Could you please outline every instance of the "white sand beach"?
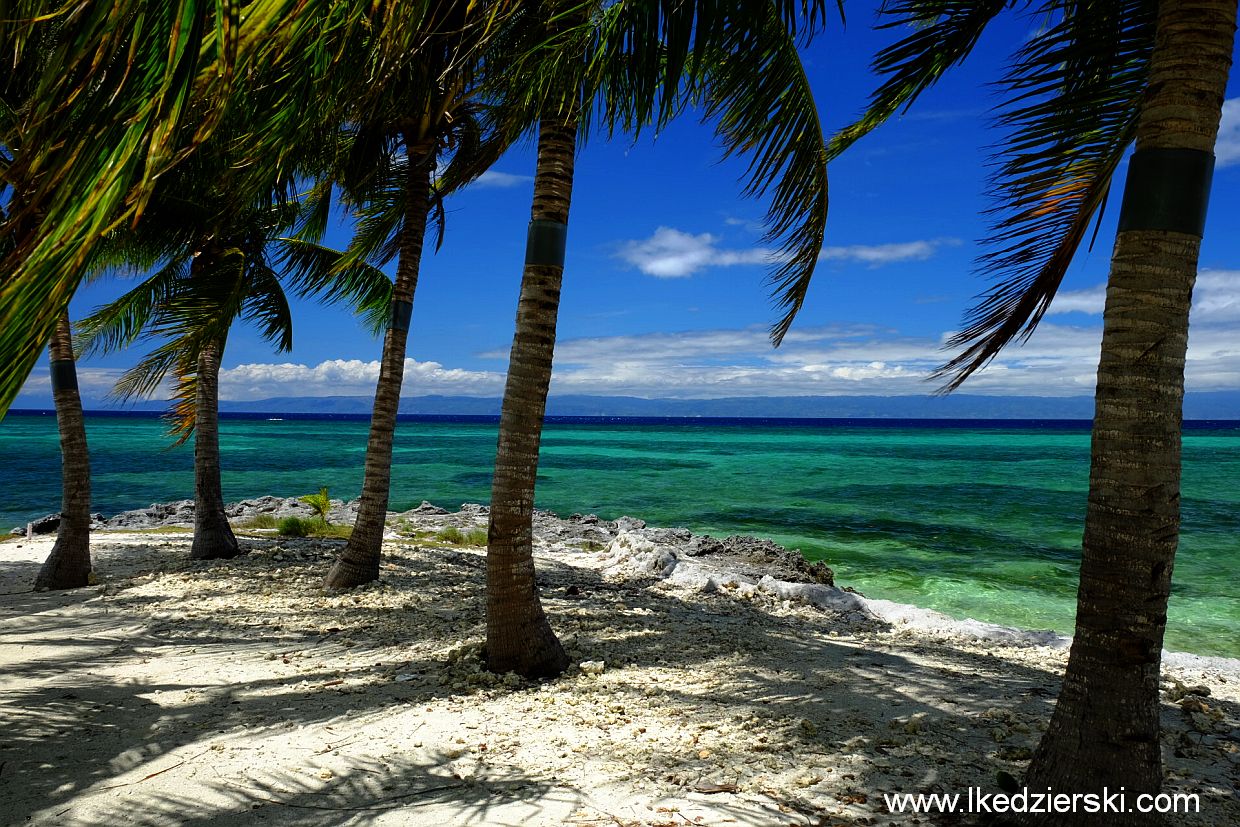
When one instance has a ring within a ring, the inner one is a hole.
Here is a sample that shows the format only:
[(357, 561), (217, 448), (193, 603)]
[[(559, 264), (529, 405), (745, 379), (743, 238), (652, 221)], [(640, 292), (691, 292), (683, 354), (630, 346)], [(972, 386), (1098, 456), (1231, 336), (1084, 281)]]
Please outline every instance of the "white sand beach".
[[(936, 613), (863, 598), (775, 567), (767, 578), (685, 533), (593, 518), (538, 516), (536, 554), (544, 606), (576, 664), (564, 678), (542, 684), (489, 675), (482, 668), (484, 549), (435, 541), (439, 528), (485, 526), (485, 511), (476, 505), (452, 514), (427, 506), (392, 518), (380, 582), (349, 593), (327, 594), (319, 584), (340, 541), (244, 534), (245, 555), (233, 561), (189, 562), (189, 533), (173, 529), (98, 531), (92, 538), (98, 585), (57, 594), (28, 591), (53, 536), (0, 542), (0, 780), (6, 823), (42, 825), (668, 825), (939, 824), (941, 817), (889, 811), (883, 793), (994, 791), (1000, 770), (1019, 778), (1050, 712), (1067, 652), (1061, 638), (948, 619)], [(1164, 671), (1164, 753), (1168, 792), (1199, 793), (1201, 812), (1175, 816), (1177, 825), (1240, 825), (1240, 661), (1170, 655)]]

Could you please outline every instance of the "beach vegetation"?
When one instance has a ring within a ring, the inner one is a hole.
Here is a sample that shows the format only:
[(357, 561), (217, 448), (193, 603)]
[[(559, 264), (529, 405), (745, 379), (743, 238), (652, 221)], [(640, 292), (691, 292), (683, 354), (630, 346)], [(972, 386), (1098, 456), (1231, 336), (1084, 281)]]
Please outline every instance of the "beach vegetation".
[(464, 534), (456, 526), (448, 526), (434, 534), (435, 539), (444, 542), (459, 545), (464, 543)]
[(328, 487), (322, 487), (318, 493), (298, 497), (300, 501), (310, 506), (314, 511), (316, 518), (320, 520), (325, 524), (330, 524), (328, 517), (331, 505)]
[(487, 546), (487, 531), (482, 528), (475, 528), (464, 531), (454, 526), (448, 526), (435, 533), (432, 537), (437, 541), (454, 545)]
[(317, 517), (309, 518), (301, 518), (292, 516), (280, 519), (276, 527), (279, 535), (291, 537), (313, 537), (346, 539), (350, 536), (352, 529), (348, 526), (337, 525), (329, 523)]
[(313, 528), (313, 521), (293, 516), (288, 516), (279, 521), (277, 527), (278, 532), (281, 536), (294, 537), (305, 537), (311, 535)]

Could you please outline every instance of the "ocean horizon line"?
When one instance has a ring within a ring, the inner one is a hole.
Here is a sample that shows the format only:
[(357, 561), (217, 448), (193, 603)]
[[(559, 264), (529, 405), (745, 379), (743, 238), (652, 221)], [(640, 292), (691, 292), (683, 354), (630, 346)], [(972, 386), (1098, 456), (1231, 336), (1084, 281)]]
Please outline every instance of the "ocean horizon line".
[[(867, 416), (838, 417), (786, 416), (723, 416), (701, 415), (664, 416), (618, 415), (552, 415), (544, 417), (548, 424), (583, 424), (686, 425), (800, 427), (828, 426), (845, 427), (904, 427), (1050, 429), (1089, 429), (1092, 425), (1092, 418), (1029, 417)], [(325, 421), (356, 422), (369, 420), (371, 414), (356, 412), (256, 411), (219, 411), (220, 420), (249, 421)], [(501, 417), (497, 414), (399, 413), (397, 419), (405, 422), (497, 424)], [(112, 409), (84, 409), (86, 416), (109, 418), (157, 419), (165, 415), (165, 411)], [(1240, 419), (1185, 418), (1183, 424), (1184, 430), (1240, 428)], [(9, 409), (6, 416), (55, 416), (54, 408)]]

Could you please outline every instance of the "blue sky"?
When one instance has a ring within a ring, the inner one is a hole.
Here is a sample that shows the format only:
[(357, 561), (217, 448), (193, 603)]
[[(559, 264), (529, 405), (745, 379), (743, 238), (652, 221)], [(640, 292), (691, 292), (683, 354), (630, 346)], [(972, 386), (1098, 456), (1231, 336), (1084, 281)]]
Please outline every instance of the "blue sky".
[[(826, 247), (805, 306), (781, 349), (771, 349), (765, 331), (777, 315), (768, 297), (760, 222), (765, 204), (740, 197), (741, 162), (720, 163), (711, 128), (686, 117), (655, 137), (590, 141), (578, 159), (552, 392), (691, 398), (760, 395), (917, 394), (934, 390), (925, 375), (945, 358), (940, 345), (985, 283), (972, 267), (982, 235), (987, 148), (1002, 136), (987, 124), (994, 91), (985, 84), (999, 77), (1007, 54), (1027, 37), (1038, 21), (1010, 14), (992, 29), (965, 66), (922, 97), (913, 110), (855, 146), (830, 167), (831, 204)], [(403, 395), (500, 396), (511, 338), (533, 179), (532, 146), (517, 147), (471, 189), (450, 200), (444, 248), (424, 258), (415, 305)], [(373, 395), (380, 345), (343, 310), (296, 303), (294, 350), (277, 355), (244, 325), (233, 328), (221, 378), (221, 397), (240, 400), (276, 396)], [(1042, 327), (1026, 346), (1010, 350), (964, 386), (963, 393), (1062, 395), (1092, 394), (1099, 342), (1102, 293), (1114, 231), (1116, 197), (1093, 251), (1082, 251)], [(1240, 389), (1240, 341), (1231, 331), (1240, 319), (1240, 236), (1231, 231), (1240, 208), (1240, 82), (1232, 72), (1190, 336), (1189, 390)], [(875, 82), (868, 69), (871, 54), (898, 34), (870, 31), (871, 16), (853, 9), (847, 26), (833, 25), (803, 52), (825, 127), (833, 131), (859, 112)], [(93, 407), (137, 354), (121, 353), (85, 361), (79, 368), (84, 398)], [(75, 320), (133, 285), (110, 278), (79, 291), (70, 310)], [(14, 407), (50, 407), (46, 361), (37, 366)], [(328, 242), (342, 247), (349, 240), (343, 227)]]

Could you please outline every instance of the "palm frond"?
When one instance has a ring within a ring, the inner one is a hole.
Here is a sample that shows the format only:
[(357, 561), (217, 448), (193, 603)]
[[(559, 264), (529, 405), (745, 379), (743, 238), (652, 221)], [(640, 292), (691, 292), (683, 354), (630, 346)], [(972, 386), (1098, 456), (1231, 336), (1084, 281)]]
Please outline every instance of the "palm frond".
[(240, 318), (256, 324), (263, 339), (274, 344), (278, 352), (286, 352), (292, 349), (293, 338), (292, 314), (285, 292), (275, 274), (270, 268), (263, 264), (246, 267), (246, 293)]
[(1125, 0), (1113, 3), (1064, 2), (1061, 19), (1022, 48), (1002, 84), (1009, 96), (997, 122), (1011, 132), (996, 149), (997, 168), (991, 179), (993, 225), (985, 243), (992, 248), (979, 259), (979, 267), (996, 282), (966, 314), (964, 328), (947, 342), (949, 347), (964, 349), (934, 374), (948, 380), (943, 390), (955, 389), (1011, 341), (1027, 339), (1045, 314), (1076, 252), (1105, 201), (1114, 173), (1132, 142), (1153, 46), (1156, 5), (1155, 0)]
[(876, 74), (887, 79), (871, 96), (871, 104), (859, 119), (833, 136), (828, 145), (828, 160), (837, 156), (858, 140), (882, 124), (902, 108), (907, 109), (918, 96), (969, 55), (986, 27), (995, 16), (1012, 4), (1013, 0), (894, 0), (882, 6), (884, 21), (878, 28), (913, 27), (913, 33), (878, 53), (872, 68)]
[(347, 261), (340, 251), (293, 237), (285, 237), (276, 240), (278, 262), (285, 282), (295, 295), (304, 298), (313, 298), (329, 303), (343, 303), (352, 308), (362, 319), (364, 326), (373, 332), (382, 330), (387, 322), (393, 283), (383, 271), (365, 262)]
[[(383, 59), (418, 53), (425, 40), (427, 26), (451, 23), (453, 4), (425, 0), (382, 4), (320, 0), (184, 0), (164, 3), (118, 0), (56, 10), (57, 43), (45, 63), (56, 70), (39, 72), (21, 122), (22, 151), (15, 153), (5, 177), (23, 194), (22, 216), (38, 216), (37, 231), (23, 235), (0, 263), (0, 388), (0, 413), (7, 409), (81, 278), (95, 242), (107, 232), (142, 216), (157, 178), (187, 158), (213, 134), (241, 83), (258, 76), (251, 67), (268, 67), (288, 82), (274, 85), (246, 139), (236, 144), (245, 152), (238, 165), (238, 181), (254, 186), (245, 173), (261, 178), (284, 169), (298, 150), (297, 136), (307, 117), (320, 117), (306, 101), (323, 101), (331, 111), (344, 106), (342, 88), (365, 89), (360, 80), (376, 66), (363, 64), (349, 46), (384, 25)], [(16, 2), (0, 30), (0, 56), (21, 63), (38, 41), (31, 33), (46, 22), (46, 3)], [(484, 24), (497, 18), (485, 3)], [(510, 9), (514, 0), (497, 0), (495, 5)]]
[(152, 395), (170, 373), (184, 371), (185, 365), (191, 364), (189, 350), (181, 340), (175, 340), (166, 343), (145, 356), (136, 364), (122, 375), (115, 384), (109, 396), (122, 402)]
[(776, 305), (783, 314), (772, 327), (771, 338), (779, 346), (804, 302), (825, 237), (828, 208), (828, 186), (824, 137), (812, 91), (792, 37), (773, 8), (761, 27), (731, 29), (720, 50), (704, 63), (703, 82), (706, 98), (705, 121), (717, 120), (716, 132), (723, 145), (725, 157), (740, 153), (749, 157), (743, 193), (756, 198), (771, 197), (765, 221), (765, 240), (777, 247), (769, 280)]
[(198, 409), (197, 401), (198, 379), (196, 362), (191, 369), (188, 365), (182, 364), (170, 400), (170, 408), (161, 416), (168, 427), (168, 434), (174, 438), (173, 447), (180, 446), (189, 440), (194, 434)]
[(75, 350), (78, 358), (98, 353), (107, 353), (129, 346), (139, 338), (148, 323), (167, 302), (182, 282), (188, 278), (188, 263), (186, 259), (178, 259), (168, 263), (153, 275), (114, 301), (98, 308), (89, 316), (76, 323)]

